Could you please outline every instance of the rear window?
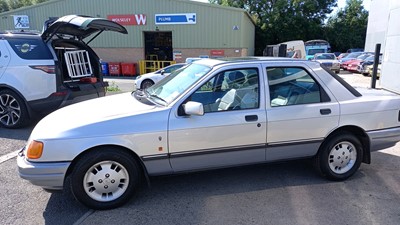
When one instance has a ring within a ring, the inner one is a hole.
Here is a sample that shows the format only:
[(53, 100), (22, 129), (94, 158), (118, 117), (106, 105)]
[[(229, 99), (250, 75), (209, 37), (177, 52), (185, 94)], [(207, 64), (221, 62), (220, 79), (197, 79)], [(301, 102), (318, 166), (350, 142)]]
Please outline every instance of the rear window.
[(339, 76), (335, 73), (333, 72), (328, 68), (322, 64), (321, 63), (321, 67), (327, 72), (335, 79), (340, 83), (350, 92), (356, 97), (361, 97), (362, 95), (353, 87), (345, 81)]
[(14, 51), (20, 58), (28, 60), (38, 60), (53, 59), (51, 53), (45, 44), (41, 39), (9, 39), (7, 40)]

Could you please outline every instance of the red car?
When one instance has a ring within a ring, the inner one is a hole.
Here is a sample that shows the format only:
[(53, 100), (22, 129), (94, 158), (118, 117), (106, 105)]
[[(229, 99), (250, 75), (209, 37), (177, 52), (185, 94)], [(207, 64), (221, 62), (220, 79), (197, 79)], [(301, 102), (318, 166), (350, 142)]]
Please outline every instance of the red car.
[[(344, 70), (349, 70), (348, 68), (350, 64), (354, 63), (358, 63), (358, 62), (362, 61), (373, 54), (369, 53), (366, 53), (364, 54), (363, 54), (354, 59), (350, 60), (347, 61), (342, 63), (342, 65), (341, 65)], [(356, 68), (352, 71), (357, 71), (357, 66)]]
[(344, 70), (348, 70), (348, 68), (349, 64), (350, 64), (355, 61), (357, 61), (357, 59), (353, 59), (348, 61), (347, 61), (343, 63), (342, 62), (342, 67)]
[(358, 72), (358, 68), (359, 66), (363, 61), (364, 60), (356, 59), (355, 60), (351, 60), (347, 65), (347, 70), (353, 72)]

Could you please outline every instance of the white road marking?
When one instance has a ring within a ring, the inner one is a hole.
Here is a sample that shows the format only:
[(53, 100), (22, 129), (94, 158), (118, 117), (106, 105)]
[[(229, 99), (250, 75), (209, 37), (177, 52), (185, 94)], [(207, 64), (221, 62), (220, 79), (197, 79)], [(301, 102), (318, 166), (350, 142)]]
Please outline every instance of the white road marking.
[(0, 156), (0, 164), (17, 156), (19, 151), (21, 150), (17, 150), (17, 151), (6, 154), (7, 155)]
[(85, 219), (89, 217), (89, 216), (95, 212), (94, 210), (90, 209), (89, 211), (84, 214), (81, 218), (76, 221), (73, 225), (78, 225), (83, 223)]

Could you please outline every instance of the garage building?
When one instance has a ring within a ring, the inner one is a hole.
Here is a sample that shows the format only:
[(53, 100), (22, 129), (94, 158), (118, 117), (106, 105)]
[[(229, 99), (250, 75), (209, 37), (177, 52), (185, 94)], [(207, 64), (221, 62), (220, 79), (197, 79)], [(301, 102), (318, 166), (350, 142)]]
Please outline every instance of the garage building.
[(105, 32), (90, 43), (102, 60), (108, 62), (138, 62), (142, 60), (157, 60), (182, 62), (189, 57), (233, 57), (250, 56), (254, 54), (254, 44), (255, 26), (250, 16), (245, 10), (217, 5), (186, 0), (121, 0), (117, 1), (101, 0), (54, 0), (43, 3), (0, 14), (0, 31), (42, 31), (43, 23), (50, 18), (73, 14), (78, 15), (85, 15), (110, 19), (124, 25), (128, 31), (128, 35), (111, 32)]

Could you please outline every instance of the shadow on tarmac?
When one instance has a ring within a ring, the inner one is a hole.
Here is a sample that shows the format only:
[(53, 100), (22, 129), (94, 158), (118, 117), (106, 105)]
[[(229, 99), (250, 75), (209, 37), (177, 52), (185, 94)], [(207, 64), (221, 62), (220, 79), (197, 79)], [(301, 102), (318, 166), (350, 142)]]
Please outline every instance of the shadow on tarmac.
[[(113, 210), (96, 211), (85, 219), (81, 224), (284, 224), (332, 224), (332, 220), (337, 224), (396, 224), (400, 219), (400, 194), (398, 187), (400, 180), (398, 173), (400, 166), (400, 157), (394, 156), (380, 152), (374, 152), (372, 165), (363, 164), (358, 172), (345, 182), (334, 182), (328, 181), (316, 174), (309, 160), (240, 167), (179, 175), (155, 177), (151, 179), (151, 188), (141, 187), (130, 202), (126, 205)], [(47, 224), (69, 224), (89, 210), (74, 201), (70, 193), (54, 193), (49, 201), (44, 214)]]

